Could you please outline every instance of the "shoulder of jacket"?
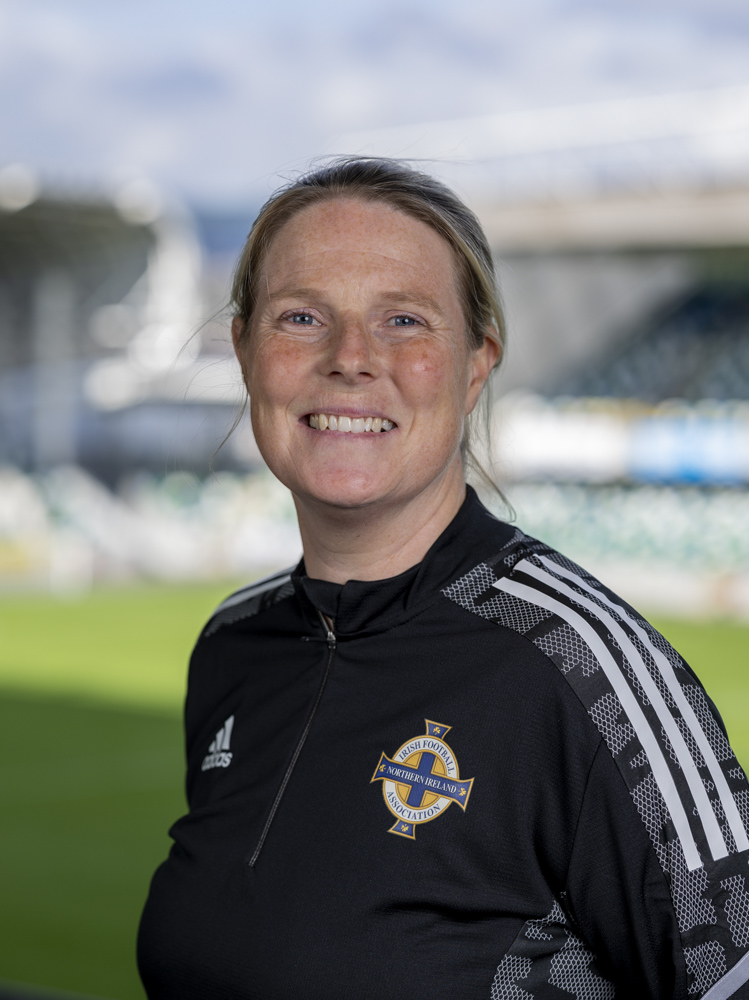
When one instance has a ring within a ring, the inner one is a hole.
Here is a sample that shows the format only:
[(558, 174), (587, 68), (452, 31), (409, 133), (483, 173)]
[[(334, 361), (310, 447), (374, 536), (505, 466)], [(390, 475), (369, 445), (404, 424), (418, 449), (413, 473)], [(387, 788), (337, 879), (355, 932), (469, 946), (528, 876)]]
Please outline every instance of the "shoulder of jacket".
[[(578, 625), (587, 633), (584, 620), (580, 620), (579, 611), (584, 609), (597, 619), (607, 621), (612, 616), (623, 616), (628, 622), (635, 621), (649, 632), (672, 659), (677, 667), (683, 666), (680, 657), (644, 618), (591, 574), (543, 542), (525, 534), (518, 529), (505, 546), (443, 589), (444, 595), (467, 610), (523, 634), (533, 633), (531, 638), (535, 641), (538, 625), (554, 618), (573, 624), (573, 632)], [(610, 644), (612, 638), (609, 633), (603, 641)]]
[(230, 595), (214, 610), (203, 630), (201, 637), (206, 638), (218, 631), (221, 627), (250, 617), (293, 594), (293, 585), (291, 581), (292, 566), (241, 588)]
[[(727, 997), (749, 980), (749, 889), (744, 882), (749, 845), (749, 785), (702, 686), (667, 640), (634, 609), (585, 570), (547, 546), (521, 535), (507, 549), (471, 570), (444, 591), (445, 595), (466, 609), (523, 635), (542, 651), (563, 676), (599, 732), (628, 789), (669, 884), (690, 980), (690, 995), (701, 996), (724, 974), (732, 986), (719, 996)], [(732, 899), (724, 907), (720, 901), (727, 891)]]

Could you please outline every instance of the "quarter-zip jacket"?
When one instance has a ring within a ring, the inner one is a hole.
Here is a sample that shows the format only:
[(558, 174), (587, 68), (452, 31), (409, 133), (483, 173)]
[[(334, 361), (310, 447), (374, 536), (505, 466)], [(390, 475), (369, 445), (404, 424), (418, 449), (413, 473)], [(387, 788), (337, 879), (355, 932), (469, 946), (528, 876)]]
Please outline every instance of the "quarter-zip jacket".
[(203, 631), (192, 656), (185, 714), (189, 813), (173, 826), (171, 855), (155, 874), (139, 932), (139, 967), (150, 1000), (529, 1000), (664, 998), (721, 1000), (749, 996), (748, 785), (726, 739), (720, 718), (690, 668), (642, 617), (578, 566), (488, 513), (470, 489), (464, 505), (419, 566), (389, 581), (349, 581), (338, 592), (317, 588), (300, 567), (239, 591), (220, 606)]

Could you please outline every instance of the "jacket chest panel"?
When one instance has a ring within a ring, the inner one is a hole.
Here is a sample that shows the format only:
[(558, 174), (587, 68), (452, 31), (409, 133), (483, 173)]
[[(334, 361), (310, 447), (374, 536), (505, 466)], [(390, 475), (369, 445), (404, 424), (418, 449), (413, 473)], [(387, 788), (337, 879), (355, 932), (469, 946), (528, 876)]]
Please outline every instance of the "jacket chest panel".
[[(545, 853), (549, 870), (534, 875), (545, 883), (560, 873), (575, 811), (567, 808), (578, 793), (575, 761), (565, 760), (565, 718), (557, 712), (556, 721), (538, 702), (553, 696), (543, 686), (555, 674), (544, 664), (525, 663), (524, 685), (518, 685), (516, 655), (503, 672), (501, 643), (471, 648), (442, 629), (430, 642), (395, 631), (379, 636), (339, 642), (308, 736), (285, 786), (258, 863), (259, 872), (293, 878), (295, 899), (305, 886), (313, 899), (323, 878), (341, 880), (341, 872), (350, 872), (354, 887), (361, 878), (378, 887), (380, 902), (404, 893), (426, 894), (431, 907), (460, 906), (513, 907), (512, 899), (527, 897), (527, 874), (533, 866), (539, 838), (548, 838), (550, 810), (559, 814), (554, 843)], [(228, 845), (237, 867), (247, 865), (306, 723), (326, 661), (326, 646), (301, 644), (304, 667), (292, 692), (277, 664), (258, 662), (256, 676), (249, 675), (235, 706), (223, 705), (213, 738), (195, 752), (195, 807), (179, 833), (189, 837), (189, 826), (211, 822), (212, 840)], [(213, 762), (231, 715), (231, 761), (225, 766)], [(551, 791), (543, 762), (557, 756), (564, 781)]]

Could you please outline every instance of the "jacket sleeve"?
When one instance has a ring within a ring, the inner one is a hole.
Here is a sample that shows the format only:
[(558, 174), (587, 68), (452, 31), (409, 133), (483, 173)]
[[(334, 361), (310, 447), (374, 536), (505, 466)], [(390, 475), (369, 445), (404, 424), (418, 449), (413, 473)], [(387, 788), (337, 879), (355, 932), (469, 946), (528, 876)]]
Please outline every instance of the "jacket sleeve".
[(613, 996), (678, 1000), (749, 1000), (749, 784), (729, 745), (720, 717), (692, 671), (663, 637), (629, 605), (575, 563), (525, 535), (509, 555), (500, 554), (456, 582), (444, 593), (465, 608), (526, 636), (561, 673), (603, 741), (591, 768), (569, 861), (569, 882), (547, 916), (523, 929), (507, 956), (496, 998), (519, 998), (516, 987), (540, 1000), (566, 991), (581, 1000), (612, 1000)]
[(592, 767), (580, 815), (568, 873), (566, 900), (570, 921), (595, 956), (601, 975), (616, 986), (616, 1000), (627, 998), (684, 998), (688, 997), (686, 968), (669, 880), (660, 865), (656, 852), (631, 796), (606, 745), (602, 743)]
[[(609, 747), (602, 743), (590, 772), (568, 871), (566, 902), (570, 920), (595, 956), (602, 976), (616, 985), (616, 997), (721, 1000), (749, 998), (749, 853), (726, 818), (728, 804), (710, 779), (703, 782), (725, 847), (708, 842), (696, 805), (690, 804), (689, 817), (701, 864), (690, 863), (665, 803), (644, 758), (629, 761), (632, 771), (642, 770), (639, 782), (626, 783)], [(745, 828), (749, 786), (731, 751), (718, 715), (689, 671), (693, 700), (701, 705), (701, 723), (727, 779), (726, 784)], [(695, 742), (694, 757), (704, 767)]]

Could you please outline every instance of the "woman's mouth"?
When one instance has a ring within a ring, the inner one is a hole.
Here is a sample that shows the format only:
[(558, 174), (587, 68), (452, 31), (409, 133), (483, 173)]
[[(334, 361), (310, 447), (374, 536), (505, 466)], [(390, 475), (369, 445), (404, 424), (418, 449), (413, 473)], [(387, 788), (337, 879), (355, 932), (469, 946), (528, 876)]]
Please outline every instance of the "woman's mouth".
[(377, 417), (352, 417), (341, 415), (320, 413), (318, 414), (310, 414), (308, 418), (310, 427), (321, 431), (330, 430), (346, 433), (377, 433), (389, 431), (395, 426), (394, 422), (388, 419)]

